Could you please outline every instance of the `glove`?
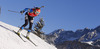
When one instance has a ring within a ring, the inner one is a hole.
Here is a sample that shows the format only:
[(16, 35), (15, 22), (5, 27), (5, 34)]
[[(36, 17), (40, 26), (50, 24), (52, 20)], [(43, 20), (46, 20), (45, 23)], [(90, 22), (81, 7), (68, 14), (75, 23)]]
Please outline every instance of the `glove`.
[(21, 15), (22, 14), (26, 11), (20, 11)]

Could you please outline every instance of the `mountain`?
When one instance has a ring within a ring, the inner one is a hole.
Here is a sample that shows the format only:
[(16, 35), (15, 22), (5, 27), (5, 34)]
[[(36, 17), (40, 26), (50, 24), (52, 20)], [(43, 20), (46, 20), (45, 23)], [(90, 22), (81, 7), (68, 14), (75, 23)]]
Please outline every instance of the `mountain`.
[[(54, 46), (49, 44), (34, 34), (32, 33), (31, 32), (29, 38), (30, 36), (30, 39), (38, 46), (33, 45), (32, 43), (22, 36), (22, 38), (27, 42), (23, 42), (12, 30), (13, 30), (17, 31), (19, 28), (5, 23), (0, 21), (0, 49), (58, 49)], [(25, 30), (24, 29), (21, 33), (21, 34), (26, 35), (27, 31)]]
[[(74, 46), (75, 47), (74, 45), (78, 44), (78, 42), (81, 48), (84, 47), (85, 47), (85, 49), (88, 47), (88, 48), (91, 47), (94, 49), (98, 49), (96, 48), (100, 49), (100, 26), (99, 26), (93, 29), (86, 28), (82, 29), (79, 29), (75, 31), (76, 32), (69, 30), (70, 31), (63, 30), (65, 29), (60, 29), (56, 30), (51, 33), (45, 36), (47, 37), (45, 39), (48, 43), (53, 44), (58, 48), (58, 49), (63, 48), (65, 49), (68, 48), (69, 45), (72, 46), (70, 48), (74, 49), (72, 47)], [(75, 42), (76, 44), (74, 44)], [(70, 43), (71, 43), (71, 44), (70, 45)], [(63, 47), (63, 45), (64, 45), (64, 46)], [(90, 46), (87, 46), (88, 45)], [(67, 48), (65, 48), (65, 47), (66, 47)], [(77, 49), (78, 48), (76, 48), (76, 49)], [(67, 46), (67, 45), (68, 45), (68, 46)]]
[(100, 49), (100, 47), (89, 45), (90, 44), (83, 43), (76, 41), (66, 41), (61, 44), (56, 45), (57, 48), (60, 49)]

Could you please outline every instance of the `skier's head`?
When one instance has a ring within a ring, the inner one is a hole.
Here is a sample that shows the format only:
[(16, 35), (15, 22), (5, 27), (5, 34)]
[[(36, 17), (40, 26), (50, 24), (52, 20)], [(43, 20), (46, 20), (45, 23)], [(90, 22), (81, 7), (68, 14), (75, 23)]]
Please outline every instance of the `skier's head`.
[(35, 7), (35, 9), (41, 9), (39, 7)]
[(35, 7), (35, 14), (38, 15), (39, 15), (41, 10), (40, 9), (39, 7)]

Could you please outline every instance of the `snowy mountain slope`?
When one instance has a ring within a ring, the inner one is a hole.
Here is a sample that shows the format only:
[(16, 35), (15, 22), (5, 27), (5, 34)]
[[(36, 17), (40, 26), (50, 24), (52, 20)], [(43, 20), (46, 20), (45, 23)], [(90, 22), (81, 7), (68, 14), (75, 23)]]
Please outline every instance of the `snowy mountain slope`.
[[(95, 28), (97, 29), (90, 29), (86, 28), (78, 30), (75, 32), (71, 31), (67, 31), (62, 29), (55, 30), (55, 31), (47, 35), (47, 41), (49, 39), (49, 42), (51, 39), (51, 43), (57, 44), (56, 43), (58, 44), (61, 43), (65, 41), (74, 41), (74, 40), (88, 43), (90, 41), (94, 41), (98, 39), (100, 39), (100, 35), (99, 37), (100, 33), (100, 30), (99, 32), (100, 28), (99, 26), (97, 27)], [(51, 38), (49, 38), (49, 37), (50, 37)]]
[[(69, 42), (73, 43), (73, 44), (71, 44), (72, 47), (71, 48), (77, 44), (74, 44), (74, 43), (79, 43), (79, 45), (81, 45), (80, 47), (82, 48), (83, 47), (82, 45), (86, 44), (85, 47), (86, 45), (91, 45), (93, 47), (93, 49), (97, 49), (98, 48), (100, 49), (100, 26), (97, 26), (96, 28), (93, 29), (85, 28), (84, 29), (79, 29), (74, 32), (74, 31), (68, 30), (67, 32), (66, 30), (63, 29), (58, 29), (58, 30), (56, 30), (50, 33), (51, 33), (46, 35), (46, 38), (45, 38), (47, 42), (51, 44), (54, 44), (58, 49), (62, 48), (62, 47), (66, 49), (67, 48), (70, 46), (70, 43)], [(68, 45), (68, 47), (66, 47), (66, 45)], [(76, 46), (76, 49), (77, 49), (77, 46)], [(73, 41), (76, 41), (76, 42)], [(63, 46), (63, 45), (65, 45)], [(64, 44), (63, 44), (64, 43)], [(65, 46), (65, 47), (64, 46)], [(66, 48), (65, 48), (66, 47)], [(86, 48), (86, 47), (85, 48)]]
[[(32, 44), (32, 43), (23, 37), (22, 38), (26, 41), (28, 42), (23, 42), (12, 30), (18, 31), (17, 30), (20, 28), (10, 25), (9, 25), (0, 21), (0, 49), (56, 49), (54, 46), (47, 43), (46, 42), (35, 35), (31, 33), (30, 36), (29, 36), (32, 41), (37, 45), (39, 46), (36, 46)], [(25, 30), (24, 29), (21, 33), (24, 35), (26, 35), (27, 31)]]

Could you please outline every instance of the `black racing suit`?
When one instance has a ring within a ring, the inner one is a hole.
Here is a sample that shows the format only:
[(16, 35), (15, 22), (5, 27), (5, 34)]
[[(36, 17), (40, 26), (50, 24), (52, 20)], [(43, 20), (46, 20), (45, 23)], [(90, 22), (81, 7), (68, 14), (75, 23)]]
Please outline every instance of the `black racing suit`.
[(24, 27), (26, 27), (28, 24), (29, 21), (29, 30), (33, 29), (32, 28), (34, 17), (32, 17), (28, 15), (28, 12), (26, 12), (25, 15), (25, 24), (22, 25), (21, 28)]

